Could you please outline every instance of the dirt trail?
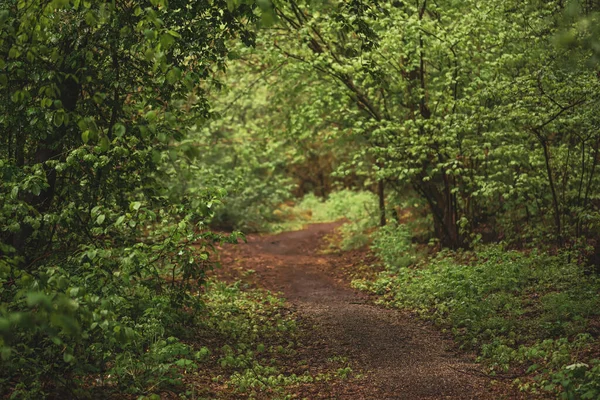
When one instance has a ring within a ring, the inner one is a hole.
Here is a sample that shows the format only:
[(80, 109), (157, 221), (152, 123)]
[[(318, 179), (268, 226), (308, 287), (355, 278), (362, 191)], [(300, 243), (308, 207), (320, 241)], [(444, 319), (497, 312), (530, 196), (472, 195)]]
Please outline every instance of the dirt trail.
[(492, 387), (489, 378), (478, 374), (478, 368), (466, 356), (456, 353), (454, 344), (434, 329), (397, 310), (390, 310), (371, 304), (367, 296), (351, 289), (341, 280), (338, 267), (345, 260), (339, 255), (319, 254), (323, 236), (332, 232), (337, 224), (316, 224), (304, 230), (271, 236), (249, 236), (247, 244), (231, 247), (225, 251), (224, 269), (233, 263), (242, 264), (244, 268), (256, 270), (256, 280), (266, 288), (282, 292), (306, 323), (315, 327), (309, 333), (314, 362), (323, 362), (326, 353), (346, 356), (355, 361), (367, 374), (359, 387), (338, 388), (327, 393), (313, 393), (311, 398), (366, 399), (516, 399), (520, 396), (511, 392), (503, 382)]

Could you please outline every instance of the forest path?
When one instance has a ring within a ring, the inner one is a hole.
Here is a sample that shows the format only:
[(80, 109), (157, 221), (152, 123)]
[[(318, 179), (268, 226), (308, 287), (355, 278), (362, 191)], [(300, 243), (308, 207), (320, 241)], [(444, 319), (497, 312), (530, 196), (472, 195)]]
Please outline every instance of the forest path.
[(323, 363), (333, 355), (346, 356), (365, 372), (365, 377), (357, 384), (343, 385), (309, 394), (307, 398), (364, 399), (516, 399), (521, 397), (516, 393), (512, 393), (505, 383), (490, 386), (490, 379), (478, 373), (479, 368), (466, 355), (458, 353), (454, 344), (435, 329), (398, 310), (390, 310), (372, 304), (367, 296), (348, 287), (340, 272), (341, 265), (352, 261), (342, 254), (322, 254), (323, 236), (332, 233), (337, 223), (311, 225), (303, 230), (268, 236), (250, 235), (247, 244), (225, 247), (222, 261), (225, 270), (234, 266), (243, 270), (254, 270), (253, 279), (257, 284), (270, 290), (282, 292), (304, 323), (300, 324), (306, 329), (308, 357), (314, 363)]

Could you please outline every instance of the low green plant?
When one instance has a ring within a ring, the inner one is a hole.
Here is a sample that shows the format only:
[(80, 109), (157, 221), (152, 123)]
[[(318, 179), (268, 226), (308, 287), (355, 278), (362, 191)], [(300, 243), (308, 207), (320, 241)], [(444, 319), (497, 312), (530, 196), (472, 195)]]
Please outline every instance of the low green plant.
[(297, 323), (287, 308), (283, 299), (264, 290), (242, 290), (241, 282), (230, 284), (212, 280), (208, 284), (204, 295), (205, 303), (205, 312), (198, 317), (200, 336), (218, 338), (219, 346), (204, 351), (205, 368), (203, 372), (212, 375), (212, 379), (225, 385), (239, 396), (254, 398), (258, 393), (269, 393), (270, 398), (290, 398), (290, 389), (300, 384), (309, 384), (317, 381), (343, 378), (332, 366), (331, 371), (321, 372), (313, 374), (307, 371), (296, 373), (290, 365), (296, 366), (297, 361), (295, 357), (290, 364), (289, 357), (294, 357), (297, 353), (299, 333)]
[(560, 398), (566, 400), (576, 400), (574, 399), (589, 400), (600, 398), (600, 360), (594, 359), (587, 363), (579, 362), (564, 366), (561, 370), (553, 374), (551, 379), (545, 386), (545, 390), (552, 391), (558, 387), (561, 389)]
[(349, 377), (352, 373), (353, 372), (351, 367), (343, 367), (345, 368), (340, 368), (337, 370), (337, 374), (340, 378), (344, 379), (348, 379)]
[(373, 235), (373, 240), (371, 248), (390, 270), (396, 270), (407, 267), (414, 263), (416, 259), (414, 250), (411, 241), (412, 237), (410, 232), (406, 225), (399, 224), (395, 222), (390, 222), (389, 224), (377, 230)]
[[(381, 295), (381, 302), (412, 310), (422, 317), (432, 320), (453, 333), (463, 347), (478, 351), (482, 362), (486, 363), (491, 373), (502, 372), (514, 367), (525, 368), (531, 376), (538, 376), (534, 384), (522, 381), (523, 386), (540, 389), (551, 388), (563, 394), (577, 391), (577, 397), (584, 391), (560, 384), (560, 376), (575, 374), (574, 370), (565, 367), (581, 362), (592, 363), (585, 358), (593, 343), (587, 329), (589, 320), (600, 315), (600, 284), (597, 279), (586, 275), (582, 267), (570, 261), (567, 254), (552, 255), (536, 251), (526, 252), (509, 251), (501, 245), (482, 246), (473, 251), (452, 252), (444, 251), (429, 259), (412, 265), (406, 231), (401, 228), (390, 227), (380, 230), (375, 236), (373, 248), (385, 265), (386, 270), (380, 273), (374, 281), (360, 279), (353, 282), (354, 287)], [(593, 384), (583, 379), (587, 375), (582, 372), (576, 387), (592, 388)], [(587, 373), (591, 377), (598, 371), (591, 369)]]
[(371, 192), (363, 191), (353, 191), (345, 189), (340, 191), (331, 193), (328, 198), (324, 199), (319, 198), (313, 194), (308, 194), (299, 202), (291, 207), (285, 207), (279, 211), (283, 221), (271, 225), (271, 232), (277, 232), (300, 229), (305, 225), (311, 223), (322, 223), (340, 221), (344, 222), (337, 230), (341, 239), (334, 245), (344, 250), (348, 250), (361, 247), (367, 244), (370, 240), (369, 232), (378, 225), (378, 209), (377, 196)]
[(300, 383), (311, 383), (315, 381), (314, 377), (307, 373), (299, 376), (295, 374), (285, 375), (281, 373), (279, 369), (275, 367), (264, 366), (256, 362), (250, 367), (245, 369), (241, 372), (236, 372), (229, 378), (229, 383), (235, 387), (238, 392), (247, 392), (251, 390), (258, 390), (273, 389), (277, 390), (280, 394), (284, 393), (283, 388)]
[(331, 193), (326, 199), (318, 198), (312, 194), (306, 195), (296, 207), (299, 212), (310, 213), (312, 222), (330, 222), (342, 219), (350, 221), (368, 220), (373, 221), (377, 218), (378, 213), (377, 208), (377, 198), (375, 194), (365, 191), (352, 191), (347, 189)]

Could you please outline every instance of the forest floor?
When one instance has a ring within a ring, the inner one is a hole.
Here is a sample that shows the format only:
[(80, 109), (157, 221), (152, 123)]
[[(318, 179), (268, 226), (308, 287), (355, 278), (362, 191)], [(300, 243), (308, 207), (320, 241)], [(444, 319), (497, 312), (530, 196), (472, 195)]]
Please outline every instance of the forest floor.
[(313, 385), (303, 388), (297, 397), (315, 399), (518, 399), (527, 397), (511, 389), (509, 380), (496, 380), (483, 374), (480, 366), (473, 362), (473, 356), (459, 351), (452, 340), (430, 325), (403, 311), (387, 309), (375, 304), (369, 295), (350, 289), (349, 282), (351, 273), (369, 257), (366, 251), (326, 253), (323, 249), (327, 238), (340, 223), (312, 224), (302, 230), (272, 235), (249, 235), (246, 244), (224, 247), (222, 255), (222, 268), (218, 274), (225, 278), (238, 279), (242, 276), (248, 285), (283, 293), (300, 322), (303, 335), (303, 357), (314, 365), (323, 364), (335, 357), (348, 358), (355, 377), (335, 384)]

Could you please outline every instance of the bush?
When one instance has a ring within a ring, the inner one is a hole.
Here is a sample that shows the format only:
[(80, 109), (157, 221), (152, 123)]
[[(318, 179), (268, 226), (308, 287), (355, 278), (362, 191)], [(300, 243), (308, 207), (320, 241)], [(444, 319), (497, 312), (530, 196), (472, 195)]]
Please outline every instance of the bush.
[[(565, 369), (567, 365), (585, 361), (585, 355), (593, 343), (586, 331), (589, 319), (600, 315), (600, 283), (594, 278), (587, 276), (581, 267), (568, 261), (566, 254), (551, 255), (534, 251), (527, 253), (506, 250), (502, 245), (489, 245), (472, 252), (444, 252), (414, 267), (408, 267), (409, 261), (405, 259), (408, 235), (403, 228), (389, 226), (376, 233), (373, 247), (387, 268), (374, 281), (358, 280), (353, 282), (355, 287), (382, 295), (382, 301), (403, 308), (411, 309), (424, 318), (432, 320), (452, 331), (463, 347), (479, 351), (481, 361), (486, 362), (491, 371), (503, 371), (516, 366), (527, 368), (538, 376), (537, 387), (550, 387), (547, 383), (565, 374), (573, 374), (572, 369)], [(577, 388), (594, 388), (591, 380), (598, 369), (591, 368), (578, 378)], [(581, 394), (584, 390), (563, 386), (562, 391)]]
[(274, 224), (270, 227), (272, 232), (301, 229), (304, 224), (311, 223), (322, 223), (340, 221), (345, 222), (338, 230), (340, 238), (337, 246), (344, 250), (348, 250), (366, 245), (369, 241), (369, 231), (376, 227), (379, 221), (378, 198), (374, 193), (364, 191), (358, 192), (347, 190), (343, 190), (332, 194), (326, 199), (322, 199), (312, 194), (307, 195), (297, 204), (291, 207), (285, 207), (279, 213), (289, 221)]
[(390, 270), (395, 271), (399, 269), (407, 267), (414, 263), (416, 259), (411, 241), (411, 234), (406, 226), (392, 222), (386, 226), (381, 228), (374, 233), (371, 247), (378, 256)]
[(311, 212), (311, 222), (330, 222), (345, 219), (351, 222), (368, 221), (366, 225), (376, 225), (378, 213), (377, 202), (378, 200), (376, 195), (370, 192), (363, 191), (357, 192), (345, 189), (337, 192), (331, 193), (328, 198), (324, 200), (316, 197), (312, 194), (306, 195), (296, 207), (299, 212)]

